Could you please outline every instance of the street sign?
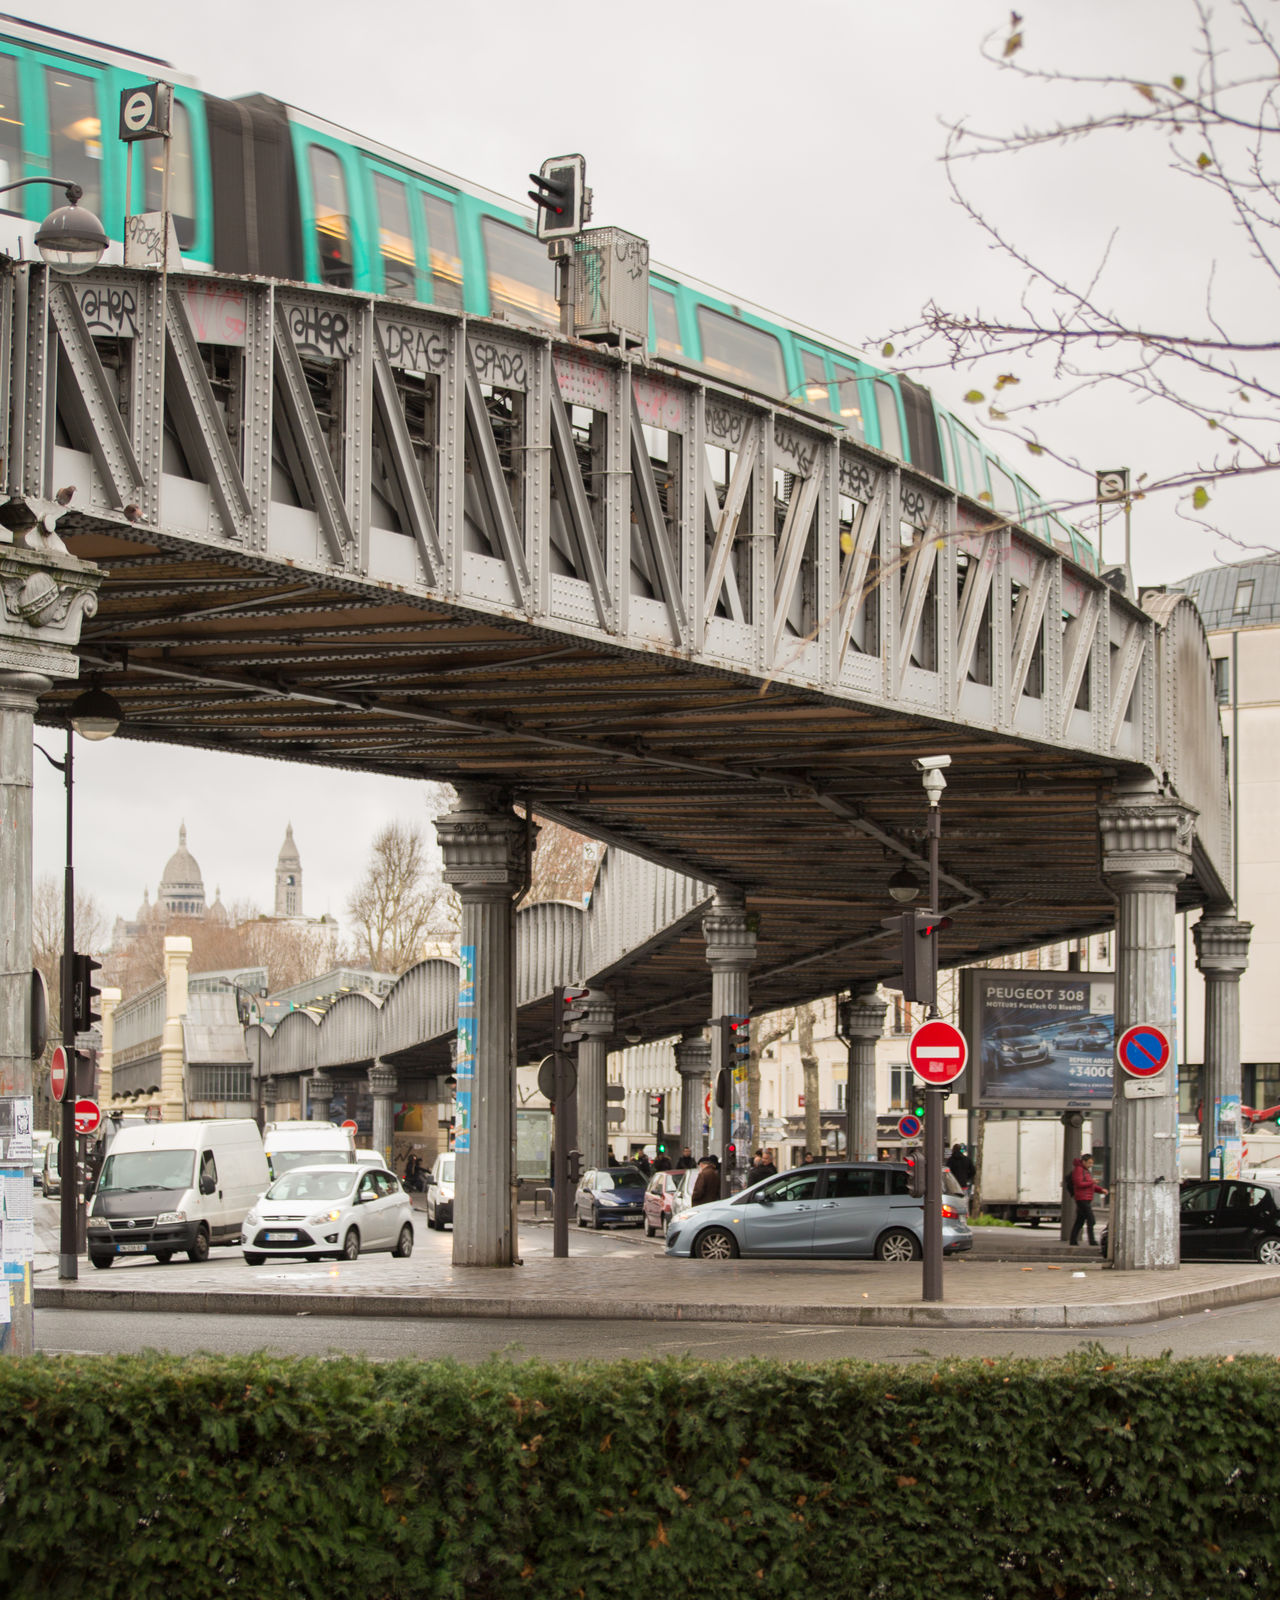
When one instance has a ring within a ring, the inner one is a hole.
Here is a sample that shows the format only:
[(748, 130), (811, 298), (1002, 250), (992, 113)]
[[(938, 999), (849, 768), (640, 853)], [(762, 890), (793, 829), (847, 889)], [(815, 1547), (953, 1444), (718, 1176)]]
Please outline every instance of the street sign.
[(1168, 1081), (1161, 1076), (1151, 1078), (1125, 1078), (1122, 1084), (1123, 1098), (1132, 1100), (1165, 1096), (1169, 1092)]
[(101, 1111), (97, 1103), (89, 1099), (78, 1099), (75, 1104), (74, 1119), (75, 1134), (82, 1136), (91, 1134), (97, 1130), (101, 1121)]
[(122, 141), (129, 142), (169, 136), (173, 93), (171, 86), (159, 81), (121, 91), (118, 136)]
[(1162, 1029), (1152, 1024), (1137, 1024), (1125, 1030), (1116, 1044), (1116, 1059), (1121, 1068), (1132, 1077), (1139, 1079), (1149, 1079), (1162, 1072), (1170, 1059), (1171, 1049), (1169, 1038)]
[(964, 1036), (958, 1028), (940, 1019), (934, 1019), (921, 1024), (911, 1036), (908, 1048), (910, 1064), (916, 1076), (929, 1085), (942, 1086), (953, 1082), (964, 1070), (967, 1061), (968, 1047)]
[(340, 1124), (340, 1128), (347, 1131), (358, 1132), (358, 1123), (353, 1119), (347, 1119)]
[(904, 1114), (897, 1123), (897, 1128), (901, 1137), (905, 1139), (912, 1139), (917, 1138), (923, 1125), (920, 1118), (912, 1114)]
[(59, 1044), (52, 1053), (50, 1068), (50, 1082), (51, 1092), (55, 1101), (62, 1102), (67, 1084), (67, 1058), (65, 1048)]

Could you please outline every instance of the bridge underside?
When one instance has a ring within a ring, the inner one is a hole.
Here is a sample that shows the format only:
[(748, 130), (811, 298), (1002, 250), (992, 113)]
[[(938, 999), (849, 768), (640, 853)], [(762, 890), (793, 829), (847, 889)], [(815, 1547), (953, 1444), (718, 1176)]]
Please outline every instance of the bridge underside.
[[(871, 707), (850, 706), (775, 680), (766, 684), (671, 655), (609, 645), (410, 596), (373, 596), (367, 586), (134, 530), (123, 521), (68, 512), (57, 528), (72, 553), (105, 569), (97, 615), (84, 623), (82, 669), (98, 672), (127, 712), (122, 737), (422, 779), (500, 783), (535, 811), (712, 883), (740, 885), (760, 922), (752, 1007), (770, 1008), (894, 974), (897, 947), (879, 923), (894, 908), (887, 881), (906, 862), (924, 874), (924, 796), (911, 757), (945, 751), (953, 757), (944, 804), (943, 905), (963, 909), (947, 939), (947, 963), (978, 960), (1112, 924), (1114, 904), (1100, 877), (1097, 802), (1124, 767), (1102, 758)], [(648, 1033), (705, 1021), (707, 981), (701, 933), (694, 923), (615, 985), (619, 1023), (639, 1017)], [(82, 683), (53, 691), (41, 701), (43, 720), (58, 720)], [(1195, 879), (1186, 880), (1187, 902), (1204, 897)]]

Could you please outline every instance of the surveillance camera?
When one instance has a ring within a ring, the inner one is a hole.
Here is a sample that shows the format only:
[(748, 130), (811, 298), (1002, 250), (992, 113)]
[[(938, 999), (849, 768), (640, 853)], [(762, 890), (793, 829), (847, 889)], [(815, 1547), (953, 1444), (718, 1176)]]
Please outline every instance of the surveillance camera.
[(934, 756), (915, 758), (912, 763), (918, 771), (925, 772), (947, 768), (951, 763), (951, 758), (948, 754)]

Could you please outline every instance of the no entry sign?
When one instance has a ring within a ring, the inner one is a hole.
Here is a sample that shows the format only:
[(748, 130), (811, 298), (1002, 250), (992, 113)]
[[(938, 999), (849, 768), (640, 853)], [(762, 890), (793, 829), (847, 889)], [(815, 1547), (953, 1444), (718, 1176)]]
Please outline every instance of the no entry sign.
[(358, 1132), (358, 1123), (352, 1119), (347, 1119), (342, 1122), (340, 1126), (342, 1130), (353, 1132)]
[(99, 1105), (91, 1099), (78, 1099), (75, 1104), (74, 1121), (76, 1135), (87, 1135), (96, 1131), (100, 1125), (101, 1113)]
[(927, 1084), (941, 1086), (951, 1083), (963, 1073), (967, 1060), (967, 1042), (959, 1029), (944, 1021), (936, 1019), (926, 1022), (916, 1029), (909, 1042), (909, 1060), (914, 1073)]
[(67, 1084), (67, 1055), (64, 1047), (60, 1045), (56, 1047), (52, 1053), (50, 1065), (50, 1086), (52, 1095), (55, 1101), (59, 1102), (63, 1100)]
[(1125, 1030), (1117, 1042), (1116, 1051), (1117, 1062), (1126, 1073), (1140, 1079), (1153, 1077), (1163, 1071), (1170, 1058), (1171, 1050), (1169, 1038), (1161, 1028), (1151, 1024), (1137, 1024)]

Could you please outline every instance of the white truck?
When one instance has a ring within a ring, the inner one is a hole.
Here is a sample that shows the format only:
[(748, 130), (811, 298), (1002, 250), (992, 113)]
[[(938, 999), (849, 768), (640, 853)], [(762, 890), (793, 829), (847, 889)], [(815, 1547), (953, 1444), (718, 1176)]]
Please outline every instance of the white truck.
[[(987, 1118), (983, 1129), (981, 1169), (975, 1181), (982, 1213), (1037, 1227), (1042, 1223), (1057, 1225), (1061, 1220), (1063, 1195), (1064, 1129), (1058, 1116), (999, 1119)], [(1090, 1150), (1090, 1123), (1084, 1122), (1082, 1150)]]

